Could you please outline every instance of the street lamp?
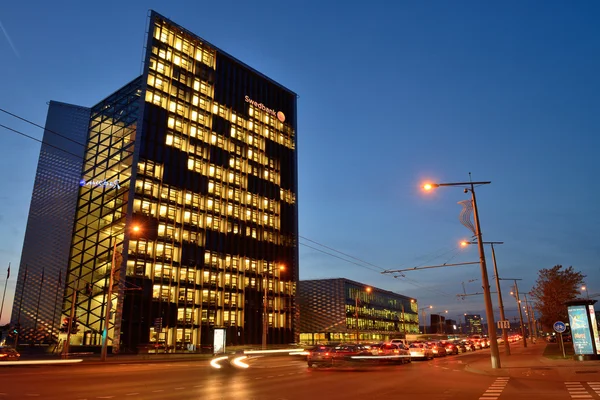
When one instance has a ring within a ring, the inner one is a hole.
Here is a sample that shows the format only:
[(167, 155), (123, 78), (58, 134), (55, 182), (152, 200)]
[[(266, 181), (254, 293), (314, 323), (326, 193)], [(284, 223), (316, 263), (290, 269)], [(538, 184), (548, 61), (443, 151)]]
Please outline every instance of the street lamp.
[(587, 298), (589, 301), (589, 293), (587, 287), (587, 285), (586, 287), (585, 285), (581, 287), (581, 290), (584, 290), (586, 293)]
[[(358, 344), (359, 342), (359, 315), (358, 311), (359, 307), (359, 297), (360, 291), (358, 290), (356, 291), (355, 302), (355, 313), (356, 333), (356, 340)], [(365, 290), (366, 293), (370, 293), (372, 289), (370, 287), (366, 287)]]
[[(262, 338), (262, 349), (267, 349), (267, 341), (268, 319), (268, 308), (267, 310), (268, 302), (268, 294), (267, 289), (268, 291), (269, 276), (273, 271), (273, 270), (268, 263), (267, 267), (266, 267), (263, 287), (264, 291), (263, 300), (263, 315)], [(285, 270), (285, 266), (280, 264), (279, 269), (281, 271)]]
[(519, 311), (519, 315), (521, 328), (521, 331), (523, 339), (523, 343), (525, 348), (527, 347), (526, 335), (525, 330), (525, 326), (523, 320), (521, 305), (521, 301), (519, 297), (518, 286), (515, 278), (514, 282), (515, 284), (515, 292), (511, 291), (510, 294), (514, 296), (517, 302), (517, 307)]
[(486, 311), (486, 317), (488, 325), (488, 333), (491, 344), (490, 348), (491, 354), (491, 360), (492, 368), (500, 368), (501, 366), (498, 347), (493, 310), (486, 264), (482, 236), (480, 226), (478, 210), (476, 200), (475, 185), (491, 184), (491, 181), (484, 181), (482, 182), (469, 182), (447, 183), (428, 183), (423, 186), (425, 190), (431, 190), (434, 188), (446, 186), (468, 186), (464, 189), (465, 193), (470, 192), (472, 199), (473, 213), (475, 225), (475, 230), (480, 258), (480, 263)]
[(434, 306), (430, 305), (426, 307), (424, 307), (419, 309), (419, 312), (420, 310), (423, 317), (423, 322), (424, 334), (426, 334), (426, 323), (425, 314), (425, 310), (430, 309), (434, 308), (432, 307)]
[[(504, 242), (483, 242), (483, 244), (489, 244), (491, 247), (493, 264), (494, 268), (494, 272), (499, 304), (500, 314), (500, 318), (503, 324), (502, 329), (502, 335), (505, 347), (505, 354), (510, 356), (510, 346), (508, 338), (508, 329), (504, 327), (504, 321), (506, 320), (501, 290), (500, 287), (500, 280), (497, 265), (495, 253), (494, 244), (504, 244)], [(460, 243), (463, 247), (471, 244), (477, 244), (473, 242), (464, 241)]]

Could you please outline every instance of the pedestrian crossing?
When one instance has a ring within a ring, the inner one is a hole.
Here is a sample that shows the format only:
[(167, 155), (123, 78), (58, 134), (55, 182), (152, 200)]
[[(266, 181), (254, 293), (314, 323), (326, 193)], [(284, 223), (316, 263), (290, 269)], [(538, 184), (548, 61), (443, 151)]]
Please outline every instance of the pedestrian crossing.
[(588, 382), (570, 381), (565, 383), (567, 390), (572, 399), (596, 399), (595, 395), (600, 396), (600, 382)]
[(509, 377), (498, 377), (490, 386), (478, 400), (496, 400), (500, 397), (509, 380)]

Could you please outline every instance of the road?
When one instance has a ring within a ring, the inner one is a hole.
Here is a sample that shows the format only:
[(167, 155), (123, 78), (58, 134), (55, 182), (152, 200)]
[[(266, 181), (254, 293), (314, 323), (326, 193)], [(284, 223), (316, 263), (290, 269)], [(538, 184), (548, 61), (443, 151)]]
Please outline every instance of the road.
[(465, 370), (466, 364), (479, 357), (489, 357), (489, 350), (425, 361), (415, 361), (410, 364), (362, 370), (332, 370), (308, 369), (302, 360), (289, 357), (254, 358), (247, 370), (228, 369), (214, 370), (206, 360), (170, 362), (96, 364), (92, 363), (61, 366), (0, 367), (0, 399), (26, 399), (30, 398), (72, 400), (113, 399), (195, 399), (210, 400), (247, 399), (282, 400), (357, 399), (376, 400), (405, 398), (457, 400), (482, 399), (490, 400), (541, 399), (600, 399), (600, 382), (562, 382), (554, 380), (505, 378), (471, 373)]

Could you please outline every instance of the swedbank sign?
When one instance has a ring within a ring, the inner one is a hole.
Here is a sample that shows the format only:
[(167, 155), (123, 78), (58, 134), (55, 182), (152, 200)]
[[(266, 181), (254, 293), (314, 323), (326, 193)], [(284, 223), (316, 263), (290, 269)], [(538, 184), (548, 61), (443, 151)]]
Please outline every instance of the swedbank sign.
[(267, 107), (262, 103), (253, 100), (246, 95), (245, 98), (245, 102), (249, 103), (255, 107), (277, 118), (279, 121), (284, 122), (285, 120), (285, 115), (284, 113), (280, 111), (276, 111), (273, 109)]

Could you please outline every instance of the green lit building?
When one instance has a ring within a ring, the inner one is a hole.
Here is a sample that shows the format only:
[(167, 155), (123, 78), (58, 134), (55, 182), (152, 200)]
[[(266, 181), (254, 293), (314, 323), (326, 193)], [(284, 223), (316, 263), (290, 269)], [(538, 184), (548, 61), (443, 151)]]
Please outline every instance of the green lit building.
[(298, 287), (299, 325), (298, 329), (300, 342), (310, 344), (332, 342), (349, 342), (358, 340), (363, 341), (383, 341), (392, 338), (400, 338), (407, 334), (419, 334), (418, 305), (417, 300), (393, 292), (368, 286), (364, 284), (343, 278), (330, 279), (306, 280), (300, 281)]

